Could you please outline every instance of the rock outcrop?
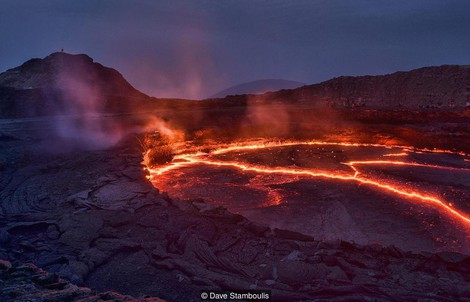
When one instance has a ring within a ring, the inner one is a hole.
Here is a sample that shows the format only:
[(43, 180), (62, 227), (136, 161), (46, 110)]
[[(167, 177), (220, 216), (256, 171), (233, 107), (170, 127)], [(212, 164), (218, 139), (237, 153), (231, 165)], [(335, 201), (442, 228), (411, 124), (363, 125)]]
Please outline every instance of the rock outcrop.
[(110, 291), (101, 293), (97, 293), (88, 288), (76, 286), (61, 278), (55, 273), (49, 273), (39, 268), (33, 264), (13, 265), (9, 262), (4, 260), (0, 260), (0, 300), (4, 302), (13, 301), (36, 301), (61, 302), (65, 301), (74, 302), (98, 302), (102, 301), (119, 302), (166, 302), (158, 298), (147, 297), (135, 298)]

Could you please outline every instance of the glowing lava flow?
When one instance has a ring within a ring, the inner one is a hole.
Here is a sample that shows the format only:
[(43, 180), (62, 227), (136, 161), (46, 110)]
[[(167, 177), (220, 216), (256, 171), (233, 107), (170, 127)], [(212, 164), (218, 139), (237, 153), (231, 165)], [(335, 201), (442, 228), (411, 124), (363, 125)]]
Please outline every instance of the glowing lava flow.
[(377, 160), (376, 160), (372, 160), (368, 161), (351, 161), (344, 164), (346, 164), (352, 167), (354, 167), (357, 165), (386, 165), (407, 166), (420, 167), (436, 169), (450, 170), (457, 171), (470, 171), (470, 168), (458, 168), (445, 166), (426, 164), (417, 163), (413, 162), (395, 161)]
[(436, 207), (448, 216), (456, 219), (466, 227), (470, 229), (470, 216), (455, 209), (447, 202), (434, 196), (393, 183), (382, 180), (376, 180), (362, 176), (357, 166), (366, 165), (387, 165), (410, 166), (437, 169), (457, 170), (469, 172), (469, 168), (456, 168), (443, 166), (401, 161), (369, 160), (371, 161), (352, 161), (343, 163), (351, 168), (354, 173), (325, 171), (308, 168), (276, 167), (263, 166), (234, 161), (228, 161), (211, 158), (215, 155), (219, 155), (234, 152), (253, 151), (271, 148), (294, 146), (332, 146), (355, 147), (372, 147), (392, 149), (393, 148), (400, 148), (409, 152), (419, 152), (442, 153), (456, 154), (464, 156), (469, 156), (466, 154), (447, 150), (429, 149), (420, 149), (404, 146), (392, 146), (376, 144), (348, 143), (341, 142), (303, 141), (271, 142), (259, 141), (253, 141), (240, 144), (231, 144), (223, 146), (218, 146), (212, 151), (208, 153), (203, 153), (199, 152), (175, 155), (174, 161), (165, 166), (149, 169), (152, 181), (158, 182), (158, 176), (187, 166), (200, 165), (204, 165), (233, 168), (248, 172), (268, 174), (277, 174), (306, 177), (332, 179), (342, 181), (351, 181), (370, 186), (385, 192), (391, 193), (405, 198)]
[(395, 157), (406, 156), (409, 154), (405, 152), (400, 152), (402, 153), (395, 153), (385, 154), (382, 156), (387, 157)]

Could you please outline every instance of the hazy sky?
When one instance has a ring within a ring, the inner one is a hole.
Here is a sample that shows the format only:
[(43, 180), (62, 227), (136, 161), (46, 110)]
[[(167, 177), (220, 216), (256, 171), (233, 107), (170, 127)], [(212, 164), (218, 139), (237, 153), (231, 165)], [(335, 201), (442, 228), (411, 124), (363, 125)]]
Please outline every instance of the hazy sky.
[(117, 69), (138, 89), (153, 96), (197, 98), (206, 97), (232, 85), (259, 79), (278, 78), (314, 83), (341, 75), (381, 74), (431, 65), (454, 64), (470, 64), (470, 1), (397, 0), (389, 1), (336, 1), (332, 0), (292, 1), (203, 1), (82, 0), (78, 1), (48, 0), (0, 0), (0, 71), (14, 67), (33, 57), (43, 57), (62, 48), (71, 53), (86, 53), (100, 63)]

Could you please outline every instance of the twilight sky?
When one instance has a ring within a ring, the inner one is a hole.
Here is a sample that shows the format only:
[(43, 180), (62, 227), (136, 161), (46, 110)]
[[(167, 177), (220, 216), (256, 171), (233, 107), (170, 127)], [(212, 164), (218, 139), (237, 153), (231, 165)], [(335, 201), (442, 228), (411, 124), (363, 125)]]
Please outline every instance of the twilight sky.
[(254, 0), (221, 1), (215, 0), (184, 1), (170, 0), (149, 1), (137, 0), (86, 0), (74, 1), (52, 0), (0, 0), (0, 72), (16, 66), (33, 57), (44, 57), (63, 48), (70, 53), (86, 53), (96, 61), (120, 71), (129, 82), (145, 93), (159, 97), (204, 98), (235, 84), (261, 79), (280, 78), (308, 83), (314, 83), (342, 75), (381, 74), (431, 65), (454, 64), (470, 64), (470, 1), (444, 0), (403, 0), (357, 0), (353, 1), (321, 0), (302, 1)]

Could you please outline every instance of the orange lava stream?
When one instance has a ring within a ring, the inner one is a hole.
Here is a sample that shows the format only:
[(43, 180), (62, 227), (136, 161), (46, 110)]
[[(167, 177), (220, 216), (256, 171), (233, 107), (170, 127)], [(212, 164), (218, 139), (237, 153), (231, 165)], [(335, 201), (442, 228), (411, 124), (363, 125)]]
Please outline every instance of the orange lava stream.
[(389, 165), (406, 166), (423, 167), (425, 168), (440, 169), (458, 171), (470, 171), (470, 168), (460, 168), (444, 166), (436, 165), (426, 164), (411, 162), (397, 161), (375, 160), (372, 160), (368, 161), (351, 161), (344, 164), (346, 164), (352, 167), (353, 167), (357, 165)]
[(403, 153), (393, 153), (381, 155), (384, 157), (395, 157), (406, 156), (409, 154), (405, 152), (401, 152)]
[(351, 181), (370, 186), (380, 190), (386, 192), (436, 207), (448, 216), (456, 219), (464, 226), (470, 229), (470, 216), (455, 209), (446, 201), (419, 191), (414, 190), (407, 187), (387, 182), (383, 180), (375, 180), (362, 176), (357, 166), (366, 165), (386, 165), (413, 166), (437, 169), (457, 170), (464, 171), (470, 171), (468, 168), (458, 168), (401, 161), (369, 160), (371, 161), (351, 161), (342, 164), (348, 165), (353, 170), (354, 174), (343, 172), (336, 172), (302, 168), (260, 166), (242, 162), (218, 160), (210, 158), (211, 155), (218, 155), (233, 152), (256, 150), (260, 150), (268, 148), (294, 146), (307, 145), (305, 146), (316, 145), (354, 147), (377, 147), (390, 149), (393, 148), (400, 148), (410, 152), (423, 152), (456, 154), (465, 156), (469, 156), (465, 153), (436, 149), (420, 149), (403, 146), (396, 146), (373, 144), (313, 141), (296, 141), (278, 142), (252, 141), (239, 144), (232, 144), (224, 146), (219, 146), (214, 150), (208, 153), (203, 153), (199, 152), (176, 155), (173, 161), (167, 165), (152, 169), (148, 169), (151, 175), (150, 179), (154, 182), (158, 182), (158, 176), (184, 167), (196, 165), (207, 165), (221, 167), (235, 168), (244, 171), (249, 172), (269, 174), (277, 174), (332, 179), (342, 181)]
[(237, 151), (259, 150), (259, 149), (279, 147), (298, 146), (331, 146), (354, 147), (374, 147), (391, 149), (396, 148), (403, 149), (403, 151), (412, 152), (426, 152), (435, 153), (454, 154), (464, 156), (470, 156), (464, 152), (454, 151), (443, 149), (415, 148), (415, 147), (400, 145), (389, 145), (370, 143), (362, 143), (340, 142), (316, 141), (267, 141), (264, 140), (260, 141), (255, 140), (246, 142), (232, 144), (213, 151), (212, 154), (222, 154)]

